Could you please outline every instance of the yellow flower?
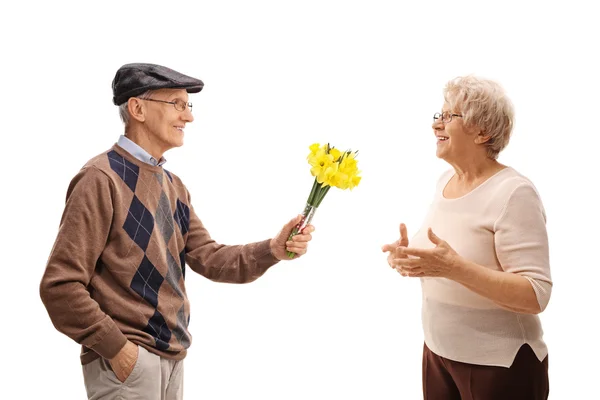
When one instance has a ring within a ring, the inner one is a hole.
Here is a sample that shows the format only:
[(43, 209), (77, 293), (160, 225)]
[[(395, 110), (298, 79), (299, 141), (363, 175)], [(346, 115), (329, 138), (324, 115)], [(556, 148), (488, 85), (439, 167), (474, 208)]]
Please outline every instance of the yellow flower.
[(313, 143), (309, 148), (311, 152), (309, 155), (309, 158), (312, 155), (316, 155), (316, 154), (320, 147), (320, 144), (318, 143)]
[[(328, 192), (333, 186), (341, 189), (352, 189), (360, 183), (361, 179), (357, 165), (356, 156), (358, 152), (345, 151), (341, 151), (332, 147), (327, 143), (322, 146), (318, 143), (314, 143), (308, 147), (310, 151), (307, 157), (308, 162), (311, 167), (311, 175), (315, 177), (312, 188), (307, 200), (307, 205), (302, 215), (306, 218), (304, 222), (308, 224), (314, 212), (319, 206)], [(291, 240), (298, 233), (301, 228), (297, 226), (292, 230), (288, 240)], [(295, 253), (287, 251), (288, 257), (293, 258)]]
[(346, 152), (340, 162), (336, 175), (330, 177), (328, 183), (333, 186), (343, 189), (352, 189), (359, 184), (361, 179), (358, 175), (360, 172), (357, 167), (357, 162), (355, 158), (356, 154), (352, 153)]
[(327, 169), (331, 165), (333, 164), (333, 156), (326, 153), (324, 149), (320, 149), (313, 155), (309, 155), (308, 160), (309, 164), (312, 166), (311, 170), (311, 174), (316, 177), (318, 176), (322, 176), (323, 171)]
[(334, 162), (335, 161), (338, 161), (340, 158), (342, 154), (338, 149), (332, 148), (331, 150), (330, 148), (330, 153), (333, 157)]
[(320, 170), (318, 175), (316, 175), (317, 182), (322, 184), (323, 187), (330, 185), (331, 179), (337, 175), (338, 171), (338, 163), (332, 162), (324, 167)]

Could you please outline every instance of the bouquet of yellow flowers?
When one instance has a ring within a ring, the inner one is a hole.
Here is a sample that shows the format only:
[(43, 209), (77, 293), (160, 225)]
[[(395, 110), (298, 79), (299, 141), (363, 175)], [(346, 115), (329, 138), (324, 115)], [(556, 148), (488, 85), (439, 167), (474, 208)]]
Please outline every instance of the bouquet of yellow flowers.
[[(318, 142), (310, 146), (310, 152), (307, 158), (308, 162), (311, 166), (311, 173), (315, 178), (312, 188), (307, 200), (305, 209), (302, 214), (303, 218), (294, 228), (288, 239), (290, 240), (312, 221), (314, 214), (331, 187), (336, 187), (344, 190), (349, 189), (351, 190), (361, 182), (360, 172), (357, 167), (357, 162), (356, 158), (358, 151), (353, 152), (349, 150), (343, 152), (327, 144), (321, 146)], [(293, 258), (295, 253), (287, 251), (288, 258)]]

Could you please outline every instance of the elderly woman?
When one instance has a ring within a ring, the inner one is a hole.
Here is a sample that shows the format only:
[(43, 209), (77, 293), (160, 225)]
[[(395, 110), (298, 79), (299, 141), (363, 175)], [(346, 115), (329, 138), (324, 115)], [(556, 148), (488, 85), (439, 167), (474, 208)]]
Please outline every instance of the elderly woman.
[(388, 253), (388, 263), (403, 276), (420, 278), (422, 285), (422, 320), (425, 340), (423, 356), (423, 390), (425, 399), (526, 400), (547, 399), (549, 390), (547, 349), (538, 315), (548, 304), (552, 286), (544, 208), (539, 195), (531, 181), (512, 168), (497, 162), (498, 155), (508, 144), (513, 124), (513, 106), (501, 87), (494, 82), (469, 76), (454, 79), (445, 86), (443, 110), (434, 115), (433, 130), (437, 144), (436, 155), (453, 166), (438, 181), (433, 202), (422, 226), (409, 243), (406, 226), (400, 223), (400, 240), (382, 247)]

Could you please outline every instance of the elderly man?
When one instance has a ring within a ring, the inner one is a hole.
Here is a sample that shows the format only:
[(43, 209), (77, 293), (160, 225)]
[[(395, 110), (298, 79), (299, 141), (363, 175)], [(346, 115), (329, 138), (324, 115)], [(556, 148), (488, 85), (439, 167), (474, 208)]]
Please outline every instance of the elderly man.
[(212, 239), (192, 207), (190, 194), (179, 177), (163, 168), (165, 151), (183, 145), (184, 127), (194, 120), (188, 94), (200, 92), (204, 82), (161, 66), (149, 64), (126, 64), (118, 70), (112, 84), (114, 104), (118, 106), (125, 126), (125, 133), (113, 147), (88, 161), (73, 179), (68, 189), (66, 204), (55, 243), (40, 285), (40, 293), (55, 328), (81, 344), (84, 379), (89, 399), (181, 399), (183, 391), (183, 360), (191, 343), (188, 327), (190, 312), (185, 286), (185, 266), (214, 281), (236, 283), (252, 282), (280, 260), (288, 259), (286, 251), (295, 252), (297, 257), (305, 253), (314, 227), (310, 224), (288, 242), (291, 231), (301, 220), (301, 216), (291, 219), (274, 238), (255, 243), (231, 246), (218, 244)]

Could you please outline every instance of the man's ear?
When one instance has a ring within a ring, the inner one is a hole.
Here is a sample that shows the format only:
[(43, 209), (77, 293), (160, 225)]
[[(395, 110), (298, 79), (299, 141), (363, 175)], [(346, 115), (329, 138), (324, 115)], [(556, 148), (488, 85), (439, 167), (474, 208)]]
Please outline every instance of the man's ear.
[(146, 111), (144, 103), (140, 99), (133, 97), (129, 98), (127, 103), (128, 105), (128, 109), (130, 116), (139, 122), (145, 122), (145, 115)]

